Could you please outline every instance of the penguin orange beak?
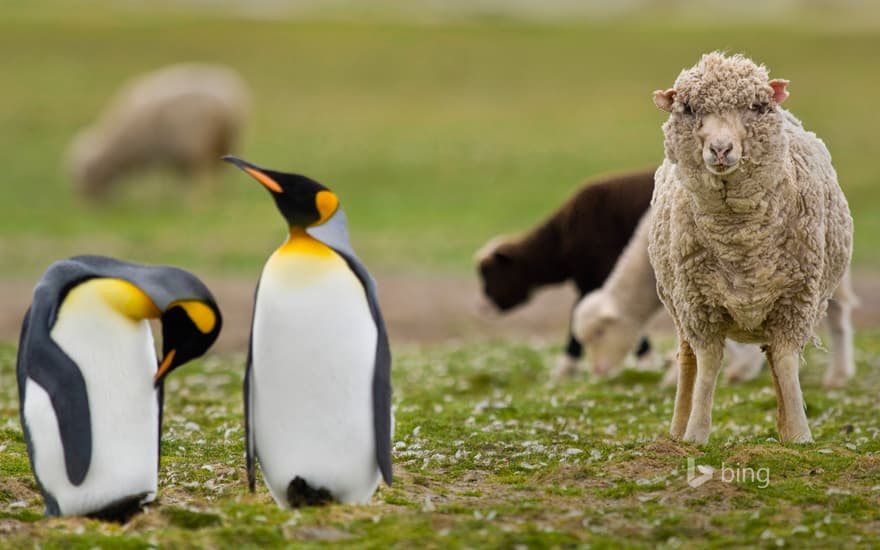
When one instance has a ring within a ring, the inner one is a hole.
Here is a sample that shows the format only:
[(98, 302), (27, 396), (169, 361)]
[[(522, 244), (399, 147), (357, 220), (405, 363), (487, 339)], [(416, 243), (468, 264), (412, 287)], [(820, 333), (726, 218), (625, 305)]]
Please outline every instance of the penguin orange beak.
[(170, 370), (174, 358), (176, 354), (176, 350), (172, 348), (166, 355), (162, 361), (159, 365), (156, 373), (154, 377), (154, 385), (158, 385), (159, 383)]
[(221, 158), (223, 160), (234, 164), (247, 173), (271, 191), (275, 193), (282, 193), (283, 191), (282, 187), (273, 179), (264, 173), (259, 167), (231, 155), (227, 155)]

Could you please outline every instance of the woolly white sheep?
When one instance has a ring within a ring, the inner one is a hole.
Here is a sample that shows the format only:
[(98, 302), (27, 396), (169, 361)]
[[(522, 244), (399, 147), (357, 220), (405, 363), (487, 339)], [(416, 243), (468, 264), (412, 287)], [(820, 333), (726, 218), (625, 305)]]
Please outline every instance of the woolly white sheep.
[[(574, 311), (572, 324), (574, 336), (582, 342), (592, 372), (598, 375), (604, 375), (617, 369), (629, 353), (645, 335), (646, 324), (663, 308), (657, 293), (655, 275), (648, 258), (648, 235), (650, 227), (650, 209), (642, 218), (632, 238), (602, 287), (589, 293), (579, 302)], [(757, 346), (740, 344), (727, 340), (726, 345), (728, 364), (724, 374), (729, 382), (753, 379), (760, 371), (763, 358)], [(667, 370), (661, 385), (665, 386), (674, 384), (677, 368)]]
[(236, 72), (222, 66), (194, 64), (183, 64), (170, 66), (134, 79), (125, 85), (110, 103), (94, 125), (81, 131), (70, 144), (67, 159), (67, 169), (76, 187), (86, 196), (97, 197), (104, 195), (118, 178), (154, 164), (170, 166), (203, 182), (210, 180), (211, 173), (222, 155), (230, 152), (234, 146), (244, 123), (249, 102), (246, 86)]
[(715, 52), (704, 55), (695, 67), (681, 71), (672, 89), (654, 92), (654, 103), (671, 114), (664, 126), (665, 160), (656, 173), (649, 243), (650, 259), (656, 273), (658, 294), (674, 320), (679, 337), (679, 374), (671, 430), (672, 437), (706, 444), (711, 430), (711, 406), (726, 335), (739, 341), (764, 344), (777, 395), (778, 427), (781, 441), (804, 442), (812, 441), (799, 380), (799, 360), (806, 342), (813, 340), (816, 323), (826, 311), (827, 303), (847, 272), (852, 251), (852, 220), (824, 142), (806, 130), (794, 116), (777, 106), (788, 96), (786, 80), (769, 80), (767, 69), (742, 56)]

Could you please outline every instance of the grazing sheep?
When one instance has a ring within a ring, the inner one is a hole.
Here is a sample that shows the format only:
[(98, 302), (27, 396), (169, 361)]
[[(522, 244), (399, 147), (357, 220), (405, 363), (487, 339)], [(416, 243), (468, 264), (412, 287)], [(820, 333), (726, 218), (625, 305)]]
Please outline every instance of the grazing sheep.
[(658, 294), (674, 320), (679, 338), (679, 374), (671, 431), (673, 437), (706, 444), (711, 430), (711, 406), (725, 335), (740, 341), (764, 344), (776, 388), (779, 433), (781, 441), (804, 442), (812, 441), (798, 375), (799, 359), (806, 342), (815, 339), (814, 328), (848, 269), (852, 246), (852, 220), (825, 144), (779, 105), (788, 95), (786, 80), (769, 80), (767, 69), (742, 56), (715, 52), (704, 55), (695, 67), (681, 71), (673, 88), (654, 92), (654, 103), (671, 115), (663, 127), (666, 159), (656, 173), (649, 243), (650, 259), (656, 273)]
[(103, 196), (117, 179), (154, 164), (169, 166), (202, 182), (208, 181), (221, 156), (229, 152), (234, 146), (245, 121), (249, 100), (245, 84), (235, 72), (225, 67), (213, 65), (184, 64), (170, 66), (139, 77), (126, 84), (92, 126), (81, 131), (73, 140), (68, 151), (67, 168), (76, 188), (91, 199)]
[[(643, 171), (601, 179), (584, 185), (545, 221), (520, 239), (495, 237), (476, 254), (483, 293), (493, 307), (501, 311), (507, 311), (527, 301), (534, 290), (542, 286), (573, 280), (580, 296), (600, 286), (611, 271), (642, 215), (649, 206), (654, 184), (652, 171)], [(573, 336), (569, 336), (567, 347), (553, 376), (558, 377), (573, 373), (582, 354), (581, 345)], [(640, 349), (642, 354), (649, 350), (646, 340)]]
[(644, 336), (646, 324), (662, 307), (656, 291), (656, 284), (653, 271), (648, 260), (647, 249), (647, 236), (650, 223), (650, 209), (639, 223), (632, 238), (601, 287), (585, 295), (575, 307), (572, 319), (572, 333), (585, 349), (592, 372), (598, 375), (604, 375), (616, 369)]

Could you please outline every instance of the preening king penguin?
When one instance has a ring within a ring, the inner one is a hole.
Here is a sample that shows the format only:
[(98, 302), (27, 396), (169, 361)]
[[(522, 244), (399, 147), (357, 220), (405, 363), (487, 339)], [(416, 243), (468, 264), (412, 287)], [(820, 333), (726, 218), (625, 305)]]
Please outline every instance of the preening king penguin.
[[(123, 522), (156, 496), (157, 487), (163, 380), (173, 369), (202, 354), (215, 342), (222, 325), (220, 310), (207, 287), (191, 273), (174, 267), (137, 265), (101, 256), (79, 256), (52, 264), (35, 287), (33, 301), (24, 318), (18, 350), (17, 365), (20, 416), (33, 472), (44, 496), (47, 516), (84, 515)], [(149, 319), (159, 318), (162, 324), (162, 359), (157, 359)]]
[(255, 461), (258, 457), (265, 481), (275, 501), (284, 508), (328, 502), (368, 503), (381, 478), (391, 485), (391, 438), (392, 424), (390, 375), (391, 359), (387, 335), (379, 306), (374, 282), (350, 246), (345, 215), (336, 195), (324, 186), (304, 176), (266, 170), (229, 155), (225, 159), (249, 174), (269, 191), (288, 225), (288, 239), (267, 260), (257, 286), (249, 351), (244, 382), (248, 480), (252, 492), (255, 484)]

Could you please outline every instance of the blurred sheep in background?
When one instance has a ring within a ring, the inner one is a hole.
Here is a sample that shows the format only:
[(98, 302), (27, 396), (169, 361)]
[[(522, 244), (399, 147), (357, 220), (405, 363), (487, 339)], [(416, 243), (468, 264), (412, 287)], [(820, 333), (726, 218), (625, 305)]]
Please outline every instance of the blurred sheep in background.
[(180, 64), (166, 67), (135, 78), (124, 85), (100, 115), (93, 125), (79, 132), (70, 144), (67, 157), (67, 170), (77, 190), (86, 197), (96, 199), (103, 197), (122, 177), (155, 165), (172, 168), (206, 186), (213, 180), (212, 173), (221, 156), (232, 151), (239, 138), (249, 110), (249, 94), (245, 83), (235, 71), (219, 65), (197, 64)]

